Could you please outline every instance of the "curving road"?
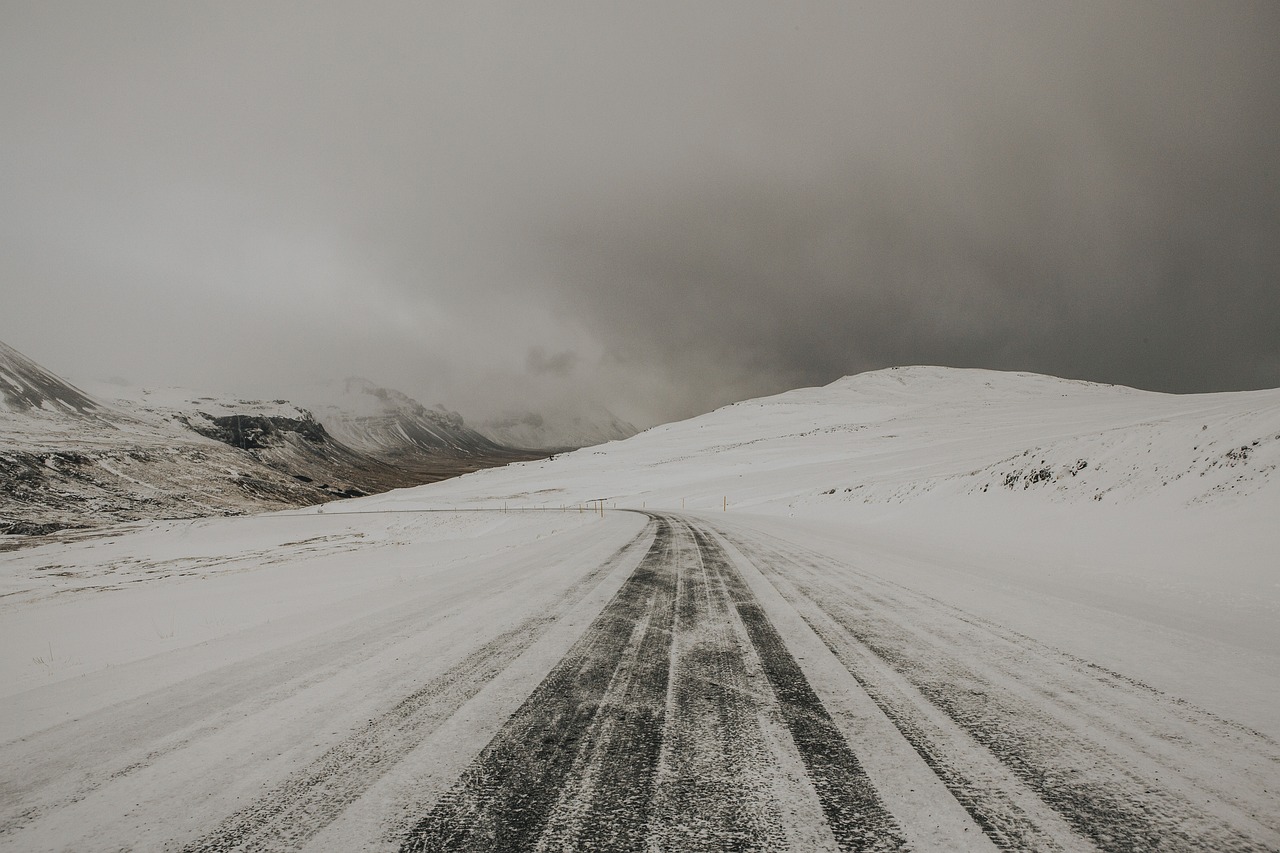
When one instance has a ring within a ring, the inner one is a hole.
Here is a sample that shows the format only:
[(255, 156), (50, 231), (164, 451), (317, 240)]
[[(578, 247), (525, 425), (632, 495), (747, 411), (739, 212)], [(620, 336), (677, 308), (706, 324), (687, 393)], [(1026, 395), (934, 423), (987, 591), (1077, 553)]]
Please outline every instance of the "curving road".
[[(296, 648), (191, 679), (0, 746), (0, 849), (53, 849), (514, 851), (589, 850), (966, 850), (1243, 851), (1280, 850), (1280, 747), (1273, 740), (1114, 672), (787, 540), (690, 516), (650, 513), (641, 531), (581, 557), (567, 583), (513, 558), (512, 567), (350, 623)], [(392, 658), (362, 700), (325, 685), (381, 655)], [(491, 626), (483, 620), (485, 600), (525, 596), (529, 605)], [(253, 755), (301, 738), (307, 740), (263, 773)], [(159, 802), (142, 799), (167, 778), (173, 791)], [(239, 769), (256, 777), (224, 795)], [(346, 717), (323, 703), (350, 703)]]

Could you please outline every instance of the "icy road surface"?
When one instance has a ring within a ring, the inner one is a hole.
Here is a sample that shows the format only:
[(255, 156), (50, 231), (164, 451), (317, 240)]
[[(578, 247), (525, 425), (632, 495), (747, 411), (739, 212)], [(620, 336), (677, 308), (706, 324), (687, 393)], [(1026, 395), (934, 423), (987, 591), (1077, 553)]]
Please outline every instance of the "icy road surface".
[[(840, 553), (783, 521), (765, 525), (728, 513), (480, 513), (279, 516), (157, 525), (126, 536), (10, 553), (0, 630), (7, 645), (41, 639), (23, 670), (8, 657), (0, 732), (0, 850), (678, 850), (1280, 850), (1280, 750), (1273, 732), (1260, 731), (1039, 638), (1036, 631), (942, 598), (916, 575)], [(1106, 643), (1176, 649), (1164, 631), (1136, 619), (1108, 629)], [(1053, 622), (1044, 603), (1028, 599), (1020, 611)]]

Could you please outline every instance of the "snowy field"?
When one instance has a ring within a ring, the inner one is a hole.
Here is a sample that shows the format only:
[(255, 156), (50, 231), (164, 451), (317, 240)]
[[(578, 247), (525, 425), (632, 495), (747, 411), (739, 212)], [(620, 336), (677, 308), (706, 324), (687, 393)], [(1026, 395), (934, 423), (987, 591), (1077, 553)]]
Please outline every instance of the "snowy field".
[(2, 850), (711, 849), (882, 850), (1270, 850), (1280, 846), (1280, 498), (1280, 391), (1174, 396), (1019, 374), (904, 367), (745, 403), (600, 447), (325, 507), (255, 517), (137, 524), (0, 553), (0, 842)]

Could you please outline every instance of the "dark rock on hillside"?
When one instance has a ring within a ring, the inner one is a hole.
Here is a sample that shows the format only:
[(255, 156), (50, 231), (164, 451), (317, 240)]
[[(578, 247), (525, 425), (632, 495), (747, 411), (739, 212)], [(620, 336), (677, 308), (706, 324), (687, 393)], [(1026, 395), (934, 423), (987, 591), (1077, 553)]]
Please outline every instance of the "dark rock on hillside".
[(313, 443), (322, 443), (329, 439), (324, 427), (309, 415), (299, 418), (258, 415), (237, 415), (219, 416), (202, 415), (198, 418), (183, 418), (183, 422), (195, 432), (243, 450), (262, 449), (283, 443), (285, 433), (294, 433)]

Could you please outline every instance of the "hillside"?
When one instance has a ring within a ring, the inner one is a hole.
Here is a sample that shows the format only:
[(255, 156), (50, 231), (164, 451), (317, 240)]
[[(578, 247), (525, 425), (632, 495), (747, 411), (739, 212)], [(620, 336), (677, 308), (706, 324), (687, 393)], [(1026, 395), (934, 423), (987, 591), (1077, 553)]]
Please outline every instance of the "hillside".
[(37, 412), (91, 415), (99, 412), (99, 405), (82, 391), (61, 379), (0, 341), (0, 412), (7, 415)]
[(360, 502), (367, 509), (429, 506), (670, 509), (749, 520), (753, 528), (786, 530), (853, 555), (913, 553), (911, 562), (945, 567), (978, 608), (1000, 600), (1009, 585), (1124, 614), (1155, 613), (1165, 628), (1198, 632), (1280, 652), (1274, 625), (1280, 614), (1280, 582), (1274, 564), (1280, 549), (1280, 390), (1174, 395), (1030, 374), (909, 366), (847, 377), (831, 384), (734, 404), (692, 419), (649, 429), (632, 439)]
[(90, 527), (109, 522), (246, 513), (306, 505), (367, 492), (353, 491), (350, 483), (307, 482), (265, 462), (239, 444), (294, 444), (301, 434), (267, 418), (240, 418), (222, 413), (192, 420), (143, 406), (123, 408), (106, 404), (80, 391), (6, 348), (0, 372), (12, 386), (23, 383), (19, 405), (8, 404), (0, 414), (0, 534), (38, 534), (60, 529)]
[(931, 500), (977, 506), (1003, 499), (1040, 504), (1095, 504), (1106, 508), (1145, 500), (1165, 506), (1230, 505), (1258, 494), (1260, 500), (1275, 501), (1280, 491), (1280, 390), (1190, 395), (1171, 395), (1030, 374), (911, 366), (846, 377), (831, 384), (738, 403), (686, 421), (656, 427), (623, 442), (562, 455), (555, 460), (465, 478), (432, 493), (482, 501), (492, 492), (541, 504), (573, 503), (605, 497), (616, 503), (721, 509), (725, 498), (738, 509), (787, 514), (799, 511), (837, 518), (861, 508)]
[(91, 527), (109, 522), (251, 513), (315, 504), (426, 483), (531, 455), (503, 449), (462, 426), (457, 416), (397, 408), (372, 419), (332, 411), (333, 422), (359, 445), (355, 448), (332, 434), (312, 413), (285, 400), (263, 401), (195, 393), (182, 389), (104, 388), (114, 397), (107, 403), (63, 380), (11, 348), (0, 345), (0, 534), (39, 534), (65, 528)]

